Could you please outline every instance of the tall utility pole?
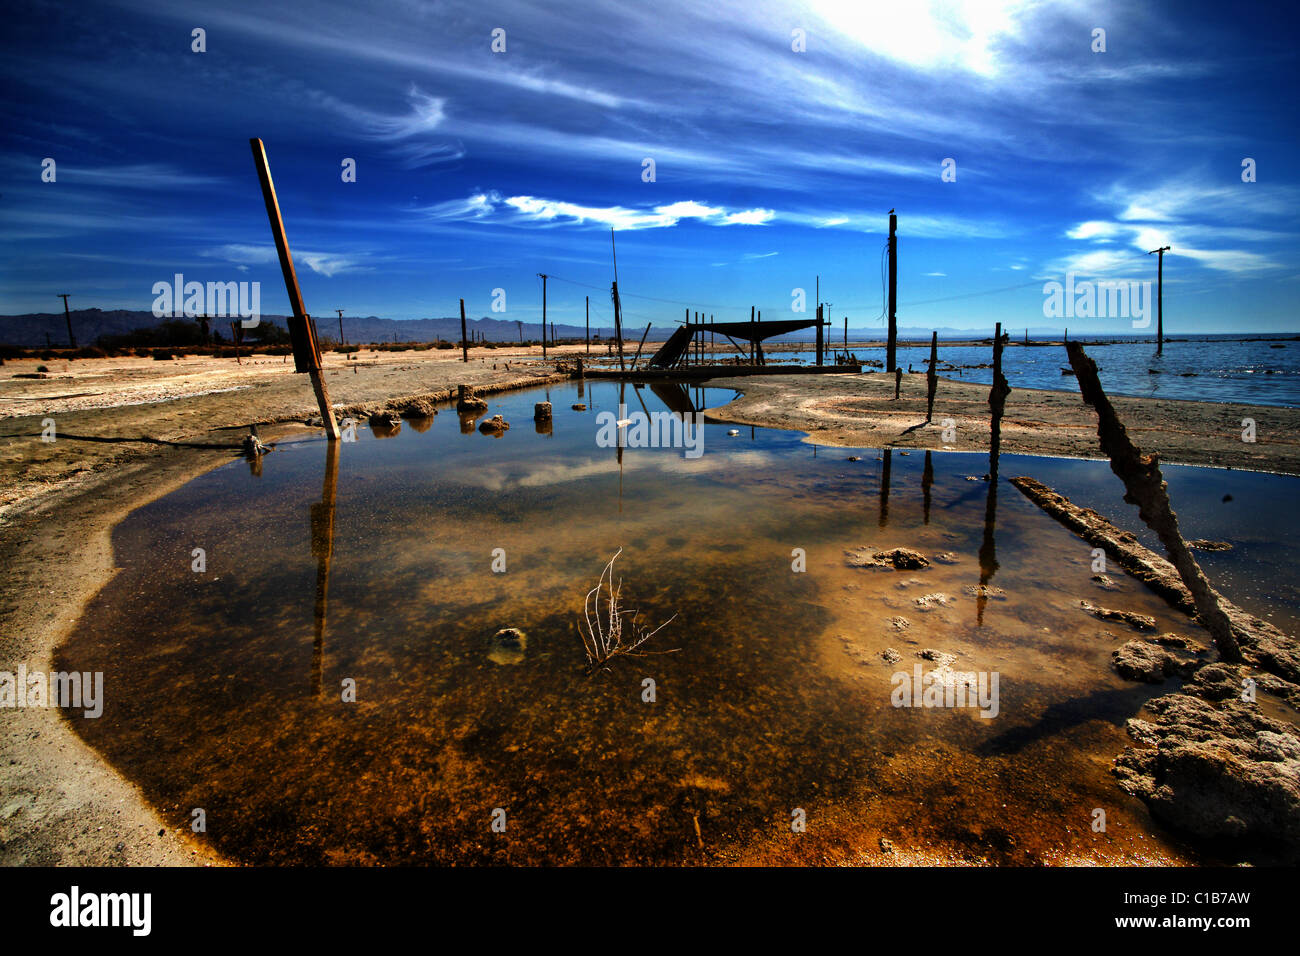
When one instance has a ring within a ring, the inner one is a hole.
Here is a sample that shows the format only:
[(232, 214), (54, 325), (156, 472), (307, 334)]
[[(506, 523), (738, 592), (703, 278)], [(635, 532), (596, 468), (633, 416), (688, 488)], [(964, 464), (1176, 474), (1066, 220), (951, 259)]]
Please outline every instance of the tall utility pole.
[(542, 329), (542, 337), (543, 357), (545, 358), (547, 353), (546, 348), (547, 344), (546, 340), (547, 308), (546, 286), (548, 275), (541, 273), (536, 274), (543, 279), (543, 306)]
[(897, 239), (896, 235), (897, 217), (891, 208), (889, 216), (888, 253), (888, 330), (886, 372), (893, 373), (896, 366), (897, 328), (896, 306), (897, 278)]
[(1163, 323), (1162, 298), (1163, 256), (1165, 252), (1170, 250), (1171, 246), (1163, 246), (1146, 254), (1158, 254), (1158, 294), (1157, 301), (1158, 321), (1157, 354), (1163, 354)]
[(67, 322), (67, 326), (70, 343), (70, 347), (74, 349), (77, 347), (75, 337), (73, 333), (70, 318), (70, 314), (68, 306), (68, 299), (71, 294), (56, 294), (63, 299), (65, 310), (65, 318)]
[(344, 310), (342, 309), (336, 309), (339, 319), (340, 343), (342, 345), (346, 345), (346, 341), (343, 333), (342, 318)]

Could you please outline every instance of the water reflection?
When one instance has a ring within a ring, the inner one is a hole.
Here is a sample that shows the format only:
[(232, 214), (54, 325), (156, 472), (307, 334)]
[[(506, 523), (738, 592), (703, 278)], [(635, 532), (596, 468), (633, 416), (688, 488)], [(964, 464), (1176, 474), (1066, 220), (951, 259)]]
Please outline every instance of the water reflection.
[[(1022, 863), (1131, 854), (1187, 859), (1116, 786), (1106, 767), (1126, 741), (1122, 725), (1156, 689), (1124, 684), (1109, 671), (1110, 641), (1068, 602), (1090, 585), (1074, 539), (1035, 509), (1003, 501), (1001, 567), (992, 552), (997, 482), (991, 479), (982, 510), (963, 456), (899, 457), (882, 448), (880, 517), (863, 512), (863, 471), (845, 471), (842, 454), (810, 459), (799, 434), (761, 432), (751, 444), (725, 438), (729, 425), (708, 425), (704, 457), (690, 461), (677, 449), (628, 449), (621, 431), (613, 459), (594, 443), (595, 416), (570, 409), (576, 386), (555, 394), (553, 436), (516, 427), (500, 443), (445, 428), (349, 444), (346, 470), (337, 444), (311, 442), (269, 457), (257, 482), (236, 466), (215, 471), (134, 513), (113, 534), (120, 572), (91, 604), (58, 663), (61, 669), (104, 670), (116, 688), (101, 719), (76, 727), (179, 826), (186, 807), (203, 806), (224, 822), (207, 837), (239, 861), (259, 863), (666, 863), (789, 861), (792, 853), (877, 849), (879, 837)], [(930, 646), (958, 657), (960, 667), (1002, 673), (1003, 713), (995, 722), (948, 711), (891, 707), (888, 647), (908, 657)], [(660, 647), (680, 652), (628, 660), (590, 680), (576, 630), (584, 594), (618, 548), (626, 605), (651, 627), (677, 614)], [(870, 541), (955, 557), (917, 572), (868, 572), (845, 564), (844, 550)], [(158, 562), (169, 541), (213, 541), (241, 561), (202, 581), (179, 562)], [(963, 605), (977, 547), (982, 584), (996, 573), (1007, 594), (978, 636)], [(1089, 829), (1062, 825), (1100, 805), (1120, 805), (1130, 825), (1097, 845)], [(1191, 625), (1136, 587), (1124, 602), (1174, 632)], [(592, 409), (630, 399), (623, 384), (596, 381), (583, 387)], [(523, 391), (499, 401), (506, 419), (529, 415), (537, 396)], [(789, 845), (789, 812), (798, 805), (818, 824)], [(508, 809), (509, 839), (493, 839), (486, 824), (493, 807)], [(954, 605), (918, 610), (917, 598), (937, 591), (956, 596)], [(998, 819), (1014, 839), (989, 850), (987, 820)], [(1009, 457), (1018, 467), (1054, 480), (1047, 461)], [(807, 573), (792, 574), (788, 556), (793, 545), (807, 550)], [(357, 703), (340, 702), (337, 678), (356, 679)], [(1111, 486), (1104, 463), (1070, 463)], [(654, 389), (642, 390), (642, 408), (667, 406)], [(656, 703), (641, 700), (644, 677), (658, 683)], [(506, 573), (492, 572), (494, 548), (509, 556)], [(686, 395), (696, 408), (722, 404), (707, 394)], [(1066, 706), (1080, 719), (1044, 723)]]
[(311, 691), (313, 698), (320, 695), (331, 564), (333, 553), (340, 442), (331, 441), (326, 443), (324, 476), (321, 501), (310, 506), (309, 519), (310, 523), (311, 553), (316, 562), (316, 584), (314, 614), (315, 633), (313, 647), (311, 674)]

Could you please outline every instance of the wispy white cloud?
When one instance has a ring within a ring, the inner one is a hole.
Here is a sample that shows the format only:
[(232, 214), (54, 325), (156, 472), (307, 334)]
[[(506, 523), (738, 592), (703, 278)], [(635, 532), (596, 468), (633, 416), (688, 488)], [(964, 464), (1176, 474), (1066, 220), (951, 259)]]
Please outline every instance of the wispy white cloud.
[[(234, 243), (203, 251), (201, 255), (211, 258), (217, 258), (235, 264), (244, 271), (250, 265), (265, 265), (278, 262), (278, 253), (273, 245), (247, 244)], [(318, 274), (329, 277), (346, 272), (357, 271), (360, 265), (355, 257), (307, 250), (296, 250), (293, 254), (296, 261), (301, 261)]]
[(641, 209), (619, 206), (597, 206), (524, 195), (505, 197), (499, 192), (491, 191), (426, 207), (421, 212), (426, 219), (468, 221), (491, 220), (514, 225), (592, 225), (619, 230), (633, 230), (671, 227), (688, 220), (718, 226), (741, 225), (762, 225), (772, 221), (776, 213), (769, 209), (729, 210), (723, 207), (687, 200)]

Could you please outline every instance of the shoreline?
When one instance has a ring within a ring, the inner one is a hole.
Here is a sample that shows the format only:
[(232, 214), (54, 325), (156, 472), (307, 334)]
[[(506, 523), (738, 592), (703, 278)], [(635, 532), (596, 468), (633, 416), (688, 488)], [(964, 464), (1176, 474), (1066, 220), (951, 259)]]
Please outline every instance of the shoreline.
[[(879, 372), (853, 375), (712, 379), (708, 385), (739, 391), (738, 398), (704, 411), (717, 422), (806, 432), (805, 442), (826, 446), (986, 453), (989, 449), (988, 385), (940, 378), (931, 422), (926, 424), (925, 377), (904, 375), (900, 399), (893, 400), (893, 381)], [(1163, 463), (1256, 471), (1300, 477), (1300, 414), (1300, 408), (1114, 396), (1110, 398), (1134, 441), (1146, 452), (1156, 452)], [(1013, 388), (1007, 399), (1001, 434), (1001, 452), (1067, 459), (1103, 460), (1096, 435), (1096, 416), (1075, 392)], [(1252, 418), (1256, 424), (1256, 442), (1241, 441), (1241, 418)], [(943, 442), (943, 419), (951, 419), (955, 429), (950, 442)]]
[[(122, 405), (67, 413), (77, 456), (46, 455), (37, 468), (15, 467), (14, 450), (59, 449), (39, 442), (39, 416), (0, 420), (0, 437), (9, 438), (0, 473), (28, 481), (0, 510), (0, 559), (9, 571), (7, 598), (0, 608), (0, 641), (6, 668), (50, 671), (53, 657), (89, 602), (115, 573), (112, 532), (127, 514), (237, 456), (238, 432), (250, 423), (245, 397), (238, 391), (209, 393), (142, 405)], [(0, 772), (5, 800), (0, 809), (0, 865), (235, 865), (184, 829), (169, 829), (134, 784), (81, 739), (57, 708), (18, 708), (0, 736)], [(709, 387), (734, 388), (739, 397), (708, 413), (712, 420), (807, 432), (806, 441), (831, 446), (901, 447), (972, 453), (988, 451), (987, 386), (941, 379), (933, 424), (904, 431), (925, 418), (924, 380), (905, 384), (898, 403), (884, 375), (710, 380)], [(422, 363), (406, 358), (361, 368), (332, 385), (335, 406), (380, 406), (401, 396), (426, 395), (441, 401), (456, 383), (469, 381), (482, 394), (558, 382), (553, 363), (529, 362), (511, 372), (446, 360)], [(1012, 392), (1003, 426), (1002, 451), (1062, 458), (1098, 458), (1094, 414), (1075, 395), (1021, 389)], [(1242, 468), (1221, 460), (1243, 451), (1222, 435), (1196, 438), (1195, 428), (1214, 421), (1219, 405), (1175, 400), (1115, 399), (1120, 415), (1139, 419), (1134, 440), (1170, 463)], [(285, 379), (257, 395), (266, 442), (317, 433), (301, 423), (316, 410), (305, 379)], [(1300, 475), (1300, 445), (1273, 439), (1254, 470)], [(1257, 406), (1230, 406), (1255, 411), (1279, 434), (1296, 434), (1300, 411)], [(1173, 402), (1201, 413), (1174, 416), (1186, 429), (1164, 443), (1150, 441)], [(942, 418), (954, 418), (959, 440), (947, 447), (938, 439)], [(153, 433), (158, 444), (120, 438), (122, 431)], [(1032, 422), (1030, 412), (1053, 419)]]

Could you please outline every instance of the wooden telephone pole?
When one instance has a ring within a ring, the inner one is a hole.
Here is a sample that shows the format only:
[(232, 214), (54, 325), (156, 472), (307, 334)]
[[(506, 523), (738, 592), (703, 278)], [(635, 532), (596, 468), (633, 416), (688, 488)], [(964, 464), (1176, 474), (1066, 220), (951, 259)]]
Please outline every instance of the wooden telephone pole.
[(346, 345), (346, 341), (343, 333), (342, 318), (344, 310), (342, 309), (336, 309), (339, 321), (340, 341), (340, 345)]
[(73, 333), (70, 318), (70, 314), (68, 306), (68, 299), (71, 294), (56, 294), (63, 299), (65, 309), (65, 315), (70, 343), (70, 347), (74, 349), (77, 347), (75, 337)]
[(542, 336), (543, 358), (545, 358), (547, 353), (546, 329), (547, 321), (547, 303), (546, 286), (548, 275), (541, 273), (536, 274), (543, 279), (543, 306), (542, 329)]
[(1158, 294), (1157, 301), (1158, 321), (1157, 354), (1163, 354), (1163, 323), (1162, 300), (1163, 260), (1164, 253), (1170, 250), (1171, 246), (1163, 246), (1146, 254), (1158, 254)]
[(888, 256), (888, 330), (886, 371), (892, 373), (896, 366), (897, 326), (896, 310), (897, 274), (897, 238), (896, 234), (897, 218), (892, 208), (889, 215)]
[(292, 313), (288, 323), (293, 345), (295, 371), (309, 374), (318, 402), (325, 431), (330, 441), (339, 441), (341, 436), (332, 408), (323, 376), (319, 347), (314, 323), (305, 311), (263, 143), (259, 138), (250, 138), (250, 144), (262, 191), (265, 205), (278, 254)]

